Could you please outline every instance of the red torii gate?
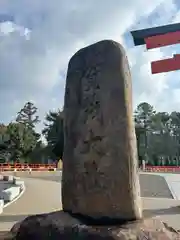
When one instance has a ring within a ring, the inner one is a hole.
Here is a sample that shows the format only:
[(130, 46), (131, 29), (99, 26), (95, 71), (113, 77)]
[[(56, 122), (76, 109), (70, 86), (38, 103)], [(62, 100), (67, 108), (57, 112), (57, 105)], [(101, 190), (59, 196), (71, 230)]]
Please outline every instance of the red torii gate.
[[(147, 50), (166, 46), (180, 43), (180, 22), (175, 24), (166, 25), (164, 26), (151, 28), (133, 31), (131, 31), (135, 46), (147, 44), (146, 45)], [(152, 74), (155, 74), (164, 72), (168, 72), (178, 70), (180, 69), (180, 54), (174, 54), (172, 58), (165, 59), (151, 62), (151, 68)]]

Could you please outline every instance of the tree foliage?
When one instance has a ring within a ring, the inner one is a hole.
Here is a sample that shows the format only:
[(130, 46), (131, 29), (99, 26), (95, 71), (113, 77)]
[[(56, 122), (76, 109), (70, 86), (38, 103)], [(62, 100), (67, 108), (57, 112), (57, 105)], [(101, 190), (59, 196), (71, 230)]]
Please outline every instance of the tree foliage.
[(35, 125), (39, 120), (38, 121), (38, 116), (34, 117), (34, 114), (36, 114), (37, 109), (34, 105), (29, 102), (21, 109), (17, 116), (16, 122), (12, 122), (7, 125), (1, 124), (0, 125), (0, 159), (3, 161), (24, 161), (24, 159), (28, 157), (33, 152), (37, 145), (40, 136), (34, 129)]
[(63, 122), (63, 111), (58, 110), (57, 112), (49, 111), (49, 112), (46, 116), (45, 121), (46, 119), (45, 127), (42, 132), (46, 139), (48, 144), (47, 149), (48, 153), (49, 151), (49, 156), (52, 157), (54, 156), (57, 159), (62, 159), (63, 154), (64, 142)]
[[(12, 122), (6, 125), (2, 123), (0, 126), (0, 161), (22, 161), (35, 162), (37, 163), (43, 161), (47, 162), (47, 159), (50, 158), (55, 161), (63, 158), (64, 142), (64, 116), (63, 111), (58, 110), (56, 111), (49, 111), (45, 117), (45, 125), (42, 134), (45, 138), (48, 144), (43, 143), (40, 138), (41, 136), (36, 131), (36, 125), (39, 121), (39, 117), (37, 115), (37, 109), (32, 102), (27, 102), (23, 108), (18, 112), (16, 122)], [(146, 102), (141, 102), (134, 111), (134, 118), (137, 141), (139, 160), (141, 165), (143, 158), (147, 164), (156, 165), (180, 165), (180, 112), (174, 111), (170, 113), (166, 112), (157, 112), (153, 106)]]
[(139, 158), (146, 160), (147, 164), (160, 165), (180, 165), (180, 113), (178, 112), (166, 113), (168, 112), (156, 112), (153, 107), (147, 103), (142, 103), (137, 106), (134, 115), (138, 148)]
[(22, 109), (18, 112), (16, 120), (19, 123), (21, 123), (27, 126), (28, 127), (34, 128), (35, 126), (39, 121), (39, 116), (36, 115), (37, 111), (37, 109), (32, 102), (27, 102)]
[[(168, 112), (157, 112), (153, 106), (146, 102), (141, 102), (137, 107), (134, 112), (134, 117), (139, 159), (141, 164), (142, 159), (146, 160), (147, 163), (153, 165), (180, 165), (180, 113), (178, 112), (166, 113)], [(43, 133), (47, 141), (47, 148), (49, 152), (49, 156), (56, 159), (62, 158), (64, 145), (63, 126), (63, 111), (52, 112), (51, 110), (47, 115), (45, 127)]]
[(39, 136), (33, 129), (29, 128), (25, 125), (21, 123), (10, 123), (7, 127), (7, 132), (10, 138), (10, 148), (11, 158), (14, 159), (18, 160), (22, 158), (23, 157), (25, 157), (33, 151), (36, 145), (39, 138)]

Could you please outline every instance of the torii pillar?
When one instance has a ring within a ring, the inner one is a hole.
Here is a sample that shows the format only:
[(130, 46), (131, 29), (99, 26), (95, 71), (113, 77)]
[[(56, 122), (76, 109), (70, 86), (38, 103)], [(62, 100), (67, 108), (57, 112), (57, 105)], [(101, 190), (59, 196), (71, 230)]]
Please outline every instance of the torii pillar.
[[(135, 46), (147, 44), (146, 45), (147, 50), (176, 44), (180, 43), (180, 23), (175, 23), (177, 24), (173, 24), (157, 27), (145, 29), (133, 31), (131, 31)], [(180, 69), (180, 54), (174, 54), (172, 58), (161, 60), (151, 62), (151, 68), (152, 74), (154, 74), (173, 71), (178, 70)]]

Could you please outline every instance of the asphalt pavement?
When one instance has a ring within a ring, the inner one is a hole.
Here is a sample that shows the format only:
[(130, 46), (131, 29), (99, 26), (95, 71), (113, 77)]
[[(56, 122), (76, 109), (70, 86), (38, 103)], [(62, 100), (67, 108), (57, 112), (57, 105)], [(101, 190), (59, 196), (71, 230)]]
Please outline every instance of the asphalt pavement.
[(61, 200), (61, 198), (60, 183), (56, 182), (48, 181), (47, 180), (45, 185), (45, 181), (41, 179), (30, 179), (26, 178), (24, 179), (22, 178), (25, 182), (26, 189), (23, 195), (16, 201), (4, 209), (3, 213), (1, 214), (0, 215), (0, 232), (10, 230), (10, 229), (17, 221), (21, 221), (25, 218), (30, 215), (39, 214), (43, 214), (41, 213), (56, 211), (62, 209)]
[[(140, 177), (141, 197), (156, 198), (164, 198), (173, 199), (172, 195), (164, 178), (164, 177), (156, 175), (152, 175), (143, 173), (143, 174), (140, 173), (139, 177)], [(42, 173), (34, 172), (30, 175), (30, 173), (27, 177), (27, 173), (18, 173), (18, 176), (23, 177), (34, 178), (46, 180), (50, 181), (61, 182), (61, 172), (59, 171), (55, 171), (57, 172), (46, 172)]]
[(142, 197), (153, 198), (166, 198), (173, 199), (173, 197), (171, 193), (164, 177), (156, 175), (144, 174), (144, 173), (139, 175), (140, 179), (141, 195)]
[[(20, 199), (6, 208), (0, 216), (0, 232), (9, 230), (15, 222), (23, 220), (26, 216), (34, 214), (53, 211), (60, 210), (62, 206), (61, 205), (61, 173), (57, 172), (39, 173), (37, 172), (27, 176), (27, 173), (21, 173), (15, 174), (20, 176), (25, 182), (26, 188), (25, 192)], [(176, 229), (180, 229), (180, 224), (178, 220), (180, 217), (179, 201), (173, 200), (166, 183), (163, 177), (155, 175), (145, 174), (140, 174), (141, 193), (142, 201), (143, 213), (145, 217), (158, 216), (168, 223), (171, 226), (175, 227)], [(165, 199), (161, 198), (164, 197)]]

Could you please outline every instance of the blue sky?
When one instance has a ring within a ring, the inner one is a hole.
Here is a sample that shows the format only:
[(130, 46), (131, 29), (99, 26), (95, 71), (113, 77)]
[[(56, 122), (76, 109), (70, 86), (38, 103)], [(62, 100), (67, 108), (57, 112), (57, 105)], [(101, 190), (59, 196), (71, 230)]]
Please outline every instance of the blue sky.
[(171, 0), (153, 0), (149, 1), (139, 0), (101, 0), (97, 1), (93, 0), (46, 0), (18, 0), (14, 1), (10, 0), (1, 0), (0, 4), (0, 108), (1, 116), (0, 121), (7, 123), (15, 119), (16, 114), (26, 101), (32, 100), (37, 105), (42, 122), (38, 126), (39, 131), (43, 126), (43, 119), (46, 111), (63, 107), (64, 89), (67, 67), (69, 59), (78, 49), (103, 39), (113, 39), (123, 44), (126, 49), (132, 71), (133, 91), (134, 106), (143, 101), (147, 101), (161, 111), (180, 111), (180, 71), (165, 74), (151, 75), (150, 62), (156, 60), (172, 56), (174, 52), (180, 53), (180, 49), (179, 45), (147, 51), (145, 46), (134, 47), (131, 36), (129, 33), (132, 30), (180, 22), (180, 2)]

